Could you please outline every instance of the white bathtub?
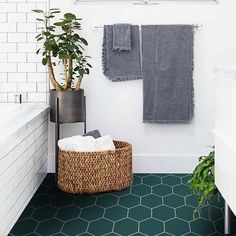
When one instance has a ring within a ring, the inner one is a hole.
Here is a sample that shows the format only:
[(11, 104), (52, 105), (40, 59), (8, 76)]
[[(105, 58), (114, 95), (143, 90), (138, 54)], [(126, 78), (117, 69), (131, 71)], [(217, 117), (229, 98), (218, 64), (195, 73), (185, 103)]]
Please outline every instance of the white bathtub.
[(36, 109), (34, 105), (28, 104), (8, 104), (0, 103), (0, 235), (3, 236), (7, 235), (30, 200), (46, 175), (47, 169), (47, 160), (48, 146), (47, 141), (48, 137), (47, 133), (48, 125), (48, 108), (42, 109)]

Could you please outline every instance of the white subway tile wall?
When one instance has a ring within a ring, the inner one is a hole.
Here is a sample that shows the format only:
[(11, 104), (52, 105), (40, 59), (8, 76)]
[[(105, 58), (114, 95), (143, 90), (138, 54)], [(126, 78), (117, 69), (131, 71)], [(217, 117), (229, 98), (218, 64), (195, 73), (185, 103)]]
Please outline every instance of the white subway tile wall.
[(0, 102), (15, 102), (14, 95), (21, 93), (23, 96), (23, 102), (33, 102), (40, 106), (47, 103), (48, 80), (47, 77), (46, 68), (41, 65), (41, 57), (36, 55), (36, 49), (42, 46), (34, 39), (38, 31), (40, 24), (36, 22), (37, 14), (30, 11), (33, 9), (38, 9), (47, 10), (47, 0), (0, 0)]

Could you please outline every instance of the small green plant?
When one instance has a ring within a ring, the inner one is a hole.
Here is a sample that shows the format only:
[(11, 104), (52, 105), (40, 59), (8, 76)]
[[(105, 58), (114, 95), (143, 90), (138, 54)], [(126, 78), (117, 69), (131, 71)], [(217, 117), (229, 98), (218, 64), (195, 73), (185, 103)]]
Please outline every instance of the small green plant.
[[(91, 67), (87, 60), (87, 59), (91, 57), (84, 55), (84, 46), (88, 45), (87, 41), (83, 38), (78, 33), (81, 29), (80, 18), (77, 18), (74, 14), (70, 13), (66, 13), (62, 19), (52, 25), (49, 24), (50, 19), (55, 17), (61, 11), (57, 8), (53, 8), (46, 12), (42, 10), (31, 10), (34, 12), (40, 14), (41, 18), (37, 18), (37, 21), (43, 23), (43, 26), (39, 28), (41, 31), (36, 37), (37, 41), (42, 43), (42, 48), (38, 49), (36, 53), (42, 53), (42, 64), (47, 66), (50, 80), (53, 86), (57, 90), (79, 90), (84, 75), (89, 74), (89, 70)], [(56, 65), (55, 60), (53, 63), (52, 58), (56, 58), (60, 62), (58, 63), (62, 62), (64, 68), (63, 75), (62, 83), (58, 81), (55, 77), (54, 71), (53, 67)]]
[(214, 172), (215, 164), (215, 153), (214, 146), (210, 148), (214, 149), (206, 156), (202, 156), (199, 158), (199, 162), (200, 162), (196, 167), (192, 175), (192, 177), (188, 183), (190, 184), (190, 188), (192, 191), (193, 195), (197, 195), (198, 199), (198, 205), (194, 211), (193, 213), (193, 217), (196, 217), (195, 216), (198, 211), (204, 204), (209, 203), (209, 201), (212, 197), (218, 193), (218, 191), (215, 185), (215, 170)]

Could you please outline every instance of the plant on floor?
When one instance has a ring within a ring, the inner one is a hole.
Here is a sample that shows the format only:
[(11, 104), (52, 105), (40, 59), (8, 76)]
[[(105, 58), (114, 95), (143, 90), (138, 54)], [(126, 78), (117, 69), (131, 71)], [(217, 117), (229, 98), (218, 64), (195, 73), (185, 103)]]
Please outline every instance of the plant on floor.
[[(81, 19), (76, 17), (73, 13), (66, 13), (62, 19), (50, 26), (50, 19), (54, 18), (61, 11), (57, 8), (53, 8), (46, 12), (42, 10), (32, 10), (32, 11), (41, 15), (42, 17), (36, 20), (44, 24), (40, 28), (41, 32), (36, 36), (37, 41), (43, 43), (41, 48), (36, 51), (37, 55), (40, 51), (43, 57), (42, 60), (42, 64), (47, 66), (50, 80), (53, 86), (57, 91), (72, 90), (76, 91), (80, 90), (80, 86), (84, 75), (89, 74), (89, 70), (91, 66), (88, 62), (89, 56), (84, 55), (84, 46), (88, 45), (87, 41), (78, 34), (81, 29)], [(58, 62), (63, 64), (64, 69), (62, 82), (58, 82), (58, 81), (55, 77), (54, 70), (54, 66), (56, 66), (56, 63), (52, 61), (52, 57), (60, 61)]]
[(200, 162), (196, 167), (189, 182), (192, 193), (198, 197), (198, 204), (196, 208), (193, 213), (193, 217), (196, 217), (195, 216), (198, 211), (204, 204), (209, 203), (209, 201), (212, 197), (218, 193), (218, 191), (215, 185), (215, 171), (214, 173), (215, 153), (214, 146), (210, 148), (214, 149), (206, 156), (202, 156), (199, 158), (199, 162)]

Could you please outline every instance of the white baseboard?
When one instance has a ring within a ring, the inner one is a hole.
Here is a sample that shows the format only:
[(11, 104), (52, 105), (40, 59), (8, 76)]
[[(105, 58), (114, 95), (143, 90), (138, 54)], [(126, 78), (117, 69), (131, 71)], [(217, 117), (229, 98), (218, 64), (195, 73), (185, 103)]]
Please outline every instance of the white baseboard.
[[(178, 155), (170, 154), (134, 154), (133, 157), (133, 172), (136, 173), (191, 173), (194, 169), (198, 163), (198, 158), (202, 155), (198, 154), (176, 154)], [(55, 172), (54, 163), (54, 156), (53, 154), (49, 154), (48, 167), (48, 171), (49, 173), (53, 173)]]

